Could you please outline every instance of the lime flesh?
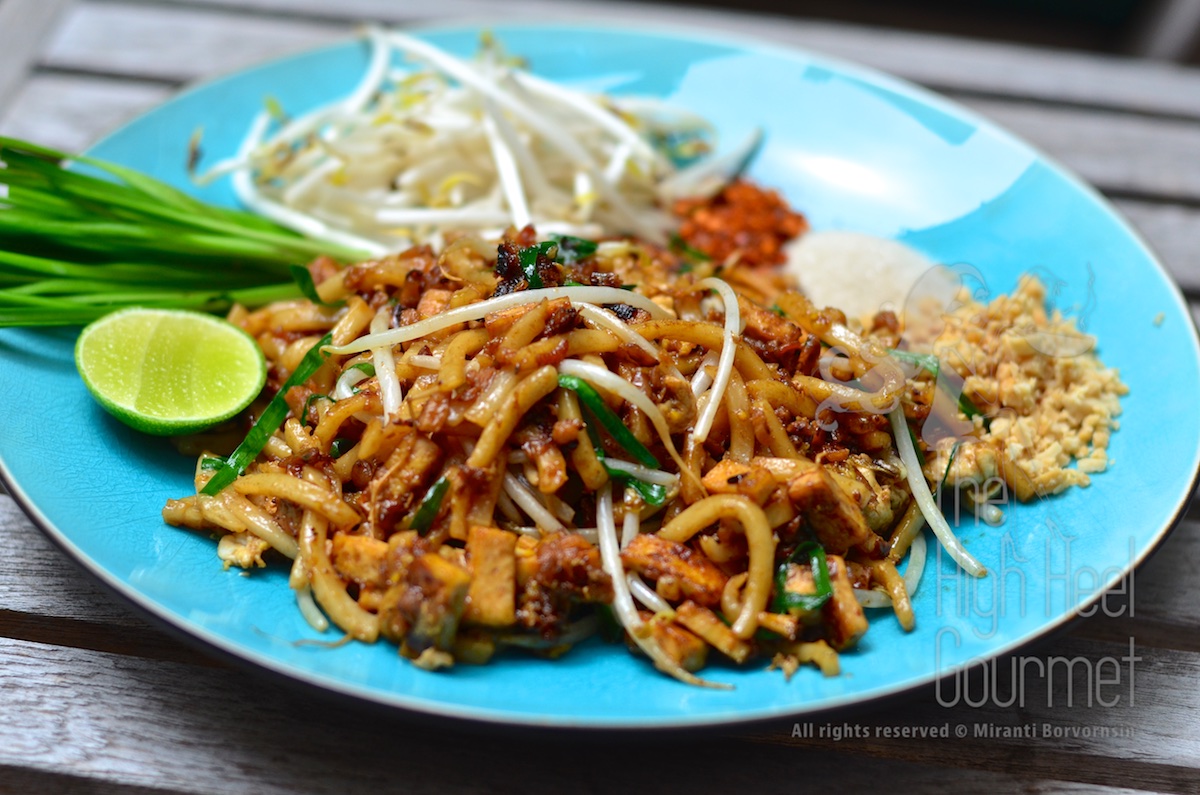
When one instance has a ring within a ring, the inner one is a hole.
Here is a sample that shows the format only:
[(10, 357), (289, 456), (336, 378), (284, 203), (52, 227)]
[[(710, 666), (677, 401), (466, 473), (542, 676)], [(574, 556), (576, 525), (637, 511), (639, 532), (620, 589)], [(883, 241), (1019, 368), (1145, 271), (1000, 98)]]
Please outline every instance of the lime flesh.
[(239, 328), (219, 318), (192, 311), (131, 308), (102, 317), (86, 327), (76, 342), (75, 363), (86, 387), (101, 406), (118, 419), (139, 431), (159, 435), (179, 435), (199, 431), (233, 417), (258, 396), (266, 380), (265, 358), (255, 340)]

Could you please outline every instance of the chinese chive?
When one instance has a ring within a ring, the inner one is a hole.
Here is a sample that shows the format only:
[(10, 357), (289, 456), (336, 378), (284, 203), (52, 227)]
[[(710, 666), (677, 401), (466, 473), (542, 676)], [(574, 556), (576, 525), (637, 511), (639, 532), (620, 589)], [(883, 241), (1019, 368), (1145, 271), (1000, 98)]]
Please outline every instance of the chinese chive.
[[(823, 606), (832, 595), (832, 584), (829, 576), (826, 553), (820, 545), (813, 541), (804, 541), (777, 568), (775, 583), (775, 596), (772, 606), (773, 612), (780, 613), (793, 609), (808, 611), (816, 610)], [(798, 594), (786, 590), (789, 565), (800, 558), (807, 558), (812, 568), (816, 592), (812, 594)]]
[(627, 472), (610, 467), (603, 461), (604, 457), (601, 451), (597, 448), (597, 455), (611, 480), (625, 487), (633, 489), (646, 504), (657, 507), (662, 505), (666, 501), (667, 491), (665, 486), (646, 482), (634, 477)]
[(558, 253), (555, 258), (557, 262), (569, 266), (594, 254), (598, 248), (598, 244), (593, 241), (568, 235), (553, 235), (552, 240), (558, 245)]
[(334, 306), (343, 302), (325, 302), (318, 293), (311, 273), (307, 267), (296, 265), (290, 265), (289, 270), (295, 283), (305, 298), (315, 304), (322, 306)]
[(325, 361), (326, 356), (320, 349), (332, 343), (332, 334), (327, 334), (305, 354), (296, 369), (280, 388), (244, 439), (203, 488), (201, 493), (212, 496), (217, 494), (241, 475), (248, 465), (256, 459), (270, 437), (282, 424), (290, 410), (285, 398), (290, 389), (307, 381)]
[(551, 252), (555, 250), (558, 244), (553, 241), (546, 241), (536, 245), (520, 249), (518, 253), (519, 262), (530, 289), (539, 289), (545, 286), (537, 267), (538, 256), (545, 256), (549, 257)]
[(431, 486), (414, 514), (410, 528), (422, 535), (428, 531), (437, 515), (450, 484), (449, 480), (446, 476), (442, 476)]
[(577, 394), (583, 407), (612, 437), (615, 441), (639, 463), (644, 466), (657, 469), (660, 465), (657, 459), (643, 443), (639, 441), (616, 414), (609, 408), (595, 388), (581, 378), (572, 375), (560, 374), (558, 378), (559, 386), (571, 390)]

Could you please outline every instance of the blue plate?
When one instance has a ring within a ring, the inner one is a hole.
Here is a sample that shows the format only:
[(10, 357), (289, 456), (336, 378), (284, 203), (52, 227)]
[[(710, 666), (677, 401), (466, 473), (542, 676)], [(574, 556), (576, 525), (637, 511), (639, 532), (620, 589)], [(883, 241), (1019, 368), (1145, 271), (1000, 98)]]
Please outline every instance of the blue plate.
[[(1022, 142), (970, 112), (903, 81), (812, 54), (704, 35), (556, 26), (494, 28), (510, 51), (528, 56), (534, 71), (556, 80), (608, 92), (659, 95), (714, 120), (724, 141), (737, 142), (756, 124), (768, 132), (751, 177), (782, 190), (818, 229), (849, 229), (896, 237), (939, 261), (974, 265), (993, 295), (1012, 290), (1020, 273), (1036, 267), (1053, 282), (1058, 307), (1080, 314), (1080, 325), (1100, 339), (1100, 354), (1132, 388), (1110, 450), (1116, 465), (1088, 488), (1009, 510), (1004, 526), (989, 528), (964, 515), (958, 529), (971, 551), (993, 571), (988, 578), (970, 582), (942, 555), (927, 568), (915, 602), (918, 629), (906, 635), (886, 611), (874, 611), (870, 630), (856, 651), (842, 656), (843, 674), (829, 679), (808, 668), (788, 680), (757, 661), (743, 669), (717, 664), (706, 675), (737, 686), (728, 693), (680, 685), (620, 647), (591, 641), (553, 662), (512, 653), (487, 666), (430, 673), (411, 666), (387, 643), (327, 649), (294, 642), (316, 636), (299, 615), (282, 566), (247, 574), (222, 570), (209, 537), (163, 525), (159, 512), (167, 499), (191, 494), (192, 461), (110, 419), (88, 396), (71, 363), (75, 330), (0, 332), (0, 382), (10, 410), (0, 413), (0, 455), (9, 490), (48, 534), (114, 590), (197, 639), (272, 671), (337, 692), (408, 710), (489, 722), (566, 727), (682, 727), (733, 723), (837, 709), (913, 689), (975, 662), (1008, 653), (1061, 625), (1127, 574), (1163, 538), (1186, 504), (1198, 466), (1200, 374), (1196, 333), (1184, 300), (1146, 245), (1094, 191)], [(140, 169), (216, 203), (233, 202), (227, 184), (194, 189), (184, 172), (189, 135), (203, 125), (209, 163), (231, 152), (268, 95), (294, 113), (341, 95), (354, 85), (366, 62), (362, 45), (351, 42), (265, 65), (189, 90), (96, 145), (93, 153)], [(476, 28), (422, 32), (439, 46), (467, 56), (477, 47)], [(958, 678), (943, 680), (942, 699), (955, 700)]]

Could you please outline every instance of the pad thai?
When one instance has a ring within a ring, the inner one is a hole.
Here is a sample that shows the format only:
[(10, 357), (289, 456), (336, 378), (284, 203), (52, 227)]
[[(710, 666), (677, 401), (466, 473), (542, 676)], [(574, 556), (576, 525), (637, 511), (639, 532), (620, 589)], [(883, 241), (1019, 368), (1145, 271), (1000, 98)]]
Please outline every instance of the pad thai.
[[(934, 493), (971, 484), (983, 515), (997, 490), (1028, 500), (1086, 480), (1047, 476), (1088, 455), (1090, 472), (1100, 471), (1123, 385), (1088, 354), (1083, 374), (1096, 377), (1093, 401), (1054, 427), (1087, 428), (1072, 444), (1037, 449), (1036, 467), (1021, 459), (1041, 392), (1062, 387), (1038, 350), (1015, 370), (998, 367), (1004, 324), (972, 331), (969, 305), (951, 327), (983, 357), (973, 364), (937, 356), (934, 335), (915, 350), (905, 336), (907, 318), (886, 310), (862, 319), (812, 303), (783, 269), (785, 245), (808, 225), (774, 193), (734, 179), (758, 139), (711, 163), (684, 167), (644, 142), (662, 106), (600, 104), (519, 71), (493, 48), (473, 67), (405, 35), (373, 31), (374, 55), (362, 85), (346, 98), (298, 119), (259, 117), (238, 155), (211, 172), (230, 175), (246, 206), (318, 239), (368, 252), (369, 259), (346, 267), (322, 256), (308, 267), (309, 298), (232, 309), (228, 318), (257, 339), (269, 363), (268, 389), (250, 412), (251, 431), (233, 454), (199, 456), (195, 495), (168, 502), (163, 515), (169, 523), (215, 533), (224, 565), (250, 569), (286, 558), (299, 608), (313, 627), (369, 643), (384, 638), (424, 669), (483, 662), (513, 647), (555, 658), (592, 634), (611, 635), (684, 683), (723, 687), (695, 676), (712, 655), (740, 664), (766, 658), (789, 674), (809, 662), (829, 675), (868, 629), (867, 609), (887, 607), (906, 630), (916, 624), (911, 601), (926, 560), (925, 524), (956, 564), (977, 577), (987, 571), (953, 535)], [(390, 46), (425, 61), (432, 71), (393, 75)], [(1034, 319), (1046, 333), (1078, 337), (1069, 321), (1041, 314)], [(468, 156), (447, 159), (423, 148), (450, 139)], [(985, 409), (1008, 408), (1014, 382), (1024, 402), (994, 423)], [(1038, 286), (1028, 282), (1021, 310), (1037, 316)], [(690, 121), (686, 141), (703, 142)]]

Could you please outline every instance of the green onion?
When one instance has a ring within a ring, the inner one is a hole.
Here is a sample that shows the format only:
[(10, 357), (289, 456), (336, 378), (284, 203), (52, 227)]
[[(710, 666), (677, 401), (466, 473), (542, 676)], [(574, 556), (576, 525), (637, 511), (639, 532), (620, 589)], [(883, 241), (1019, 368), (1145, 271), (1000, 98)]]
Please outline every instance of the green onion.
[(977, 416), (983, 417), (983, 423), (985, 430), (990, 430), (991, 418), (984, 415), (982, 411), (978, 408), (964, 391), (959, 395), (958, 408), (968, 419), (972, 419)]
[(268, 114), (279, 124), (284, 124), (288, 122), (290, 118), (283, 106), (276, 97), (269, 95), (264, 98), (264, 106)]
[(591, 385), (577, 376), (561, 374), (557, 377), (559, 386), (574, 391), (578, 396), (585, 411), (602, 426), (623, 449), (634, 457), (636, 461), (644, 466), (657, 469), (660, 465), (657, 459), (643, 443), (639, 441), (616, 414), (609, 408), (600, 395)]
[(437, 515), (450, 484), (449, 479), (445, 476), (441, 476), (429, 489), (413, 516), (410, 528), (422, 535), (428, 531)]
[(936, 377), (938, 376), (940, 369), (940, 358), (931, 354), (924, 354), (895, 349), (887, 351), (891, 356), (898, 360), (924, 369)]
[(332, 334), (327, 334), (309, 350), (295, 370), (280, 388), (244, 439), (203, 488), (201, 493), (212, 496), (217, 494), (242, 474), (248, 465), (254, 461), (262, 450), (270, 436), (281, 426), (289, 411), (286, 396), (290, 389), (307, 381), (325, 361), (326, 355), (320, 349), (332, 343)]
[(337, 437), (332, 443), (330, 447), (330, 456), (333, 458), (339, 458), (355, 444), (354, 440), (341, 437)]
[(630, 473), (609, 466), (606, 462), (606, 455), (602, 447), (600, 438), (594, 427), (594, 423), (586, 423), (585, 428), (591, 440), (597, 458), (612, 481), (624, 487), (632, 488), (645, 503), (656, 507), (661, 505), (666, 501), (667, 491), (665, 487), (657, 484), (652, 484), (633, 477)]
[(323, 254), (345, 261), (365, 259), (365, 252), (303, 237), (250, 213), (207, 205), (166, 184), (127, 167), (84, 156), (74, 156), (16, 139), (0, 136), (0, 183), (8, 192), (0, 201), (0, 326), (82, 324), (119, 308), (133, 305), (224, 312), (234, 303), (256, 306), (301, 294), (289, 269)]
[[(818, 610), (832, 597), (832, 584), (829, 576), (826, 553), (820, 545), (813, 541), (804, 541), (778, 566), (775, 581), (775, 596), (772, 607), (773, 612), (780, 613), (793, 609), (808, 611)], [(812, 568), (816, 592), (812, 594), (798, 594), (786, 590), (789, 564), (802, 557), (807, 558)]]
[[(538, 244), (520, 249), (518, 253), (520, 265), (523, 271), (530, 289), (539, 289), (545, 286), (537, 267), (538, 256), (545, 256), (560, 264), (571, 265), (595, 253), (599, 245), (592, 241), (568, 235), (552, 235), (551, 239)], [(577, 282), (568, 281), (567, 286), (582, 285)]]

